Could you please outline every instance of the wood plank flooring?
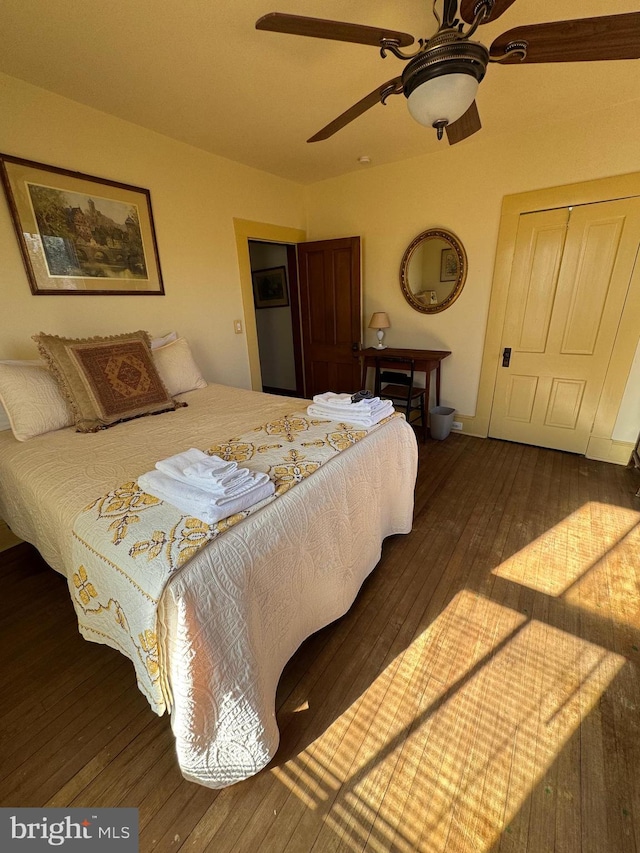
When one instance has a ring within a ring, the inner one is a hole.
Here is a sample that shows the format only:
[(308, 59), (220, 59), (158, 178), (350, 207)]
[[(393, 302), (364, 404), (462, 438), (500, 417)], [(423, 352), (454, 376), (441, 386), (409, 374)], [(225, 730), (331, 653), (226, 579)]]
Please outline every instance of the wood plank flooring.
[(277, 700), (281, 747), (271, 766), (252, 779), (218, 792), (184, 781), (177, 767), (168, 719), (155, 717), (136, 688), (131, 664), (112, 650), (80, 639), (64, 580), (44, 565), (29, 545), (19, 545), (0, 555), (1, 611), (0, 806), (134, 806), (140, 808), (140, 851), (324, 853), (331, 851), (486, 853), (627, 853), (640, 850), (640, 505), (637, 472), (563, 453), (453, 434), (448, 440), (422, 445), (413, 533), (387, 540), (381, 561), (347, 615), (308, 640), (284, 669)]

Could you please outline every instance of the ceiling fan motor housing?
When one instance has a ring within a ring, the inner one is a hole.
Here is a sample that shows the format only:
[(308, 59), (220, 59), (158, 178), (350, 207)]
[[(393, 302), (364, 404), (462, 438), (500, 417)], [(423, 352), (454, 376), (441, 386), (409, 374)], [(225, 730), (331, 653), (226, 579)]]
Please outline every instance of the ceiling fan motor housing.
[[(484, 77), (489, 59), (489, 53), (486, 47), (479, 43), (457, 38), (446, 37), (446, 33), (439, 33), (428, 45), (407, 64), (402, 75), (403, 91), (409, 102), (409, 109), (416, 121), (428, 126), (438, 122), (445, 125), (456, 121), (467, 109), (474, 100), (478, 85)], [(426, 83), (431, 83), (414, 98), (410, 97)], [(440, 80), (449, 75), (459, 75), (454, 79)], [(439, 41), (444, 35), (447, 40)]]

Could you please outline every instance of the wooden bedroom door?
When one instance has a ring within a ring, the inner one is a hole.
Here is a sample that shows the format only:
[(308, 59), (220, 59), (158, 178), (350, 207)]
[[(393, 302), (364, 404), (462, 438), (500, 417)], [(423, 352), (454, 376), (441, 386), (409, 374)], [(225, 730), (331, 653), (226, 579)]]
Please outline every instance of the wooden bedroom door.
[(585, 453), (640, 243), (640, 198), (631, 198), (521, 215), (517, 236), (489, 432), (492, 437), (579, 453)]
[(309, 399), (315, 394), (330, 391), (341, 393), (358, 391), (360, 384), (361, 300), (360, 265), (360, 237), (352, 237), (298, 244), (299, 284), (306, 395)]

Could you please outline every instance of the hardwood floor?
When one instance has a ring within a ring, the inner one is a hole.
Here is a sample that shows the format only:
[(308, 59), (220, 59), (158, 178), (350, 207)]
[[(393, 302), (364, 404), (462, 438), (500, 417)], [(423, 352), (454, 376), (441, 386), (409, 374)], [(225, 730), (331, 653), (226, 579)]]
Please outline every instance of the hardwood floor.
[(183, 781), (177, 768), (168, 719), (155, 717), (136, 688), (131, 664), (112, 650), (80, 639), (64, 580), (45, 566), (30, 547), (22, 544), (0, 555), (3, 602), (1, 623), (0, 806), (136, 806), (140, 811), (140, 851), (327, 853), (333, 851), (413, 851), (463, 853), (630, 853), (640, 848), (640, 504), (636, 472), (563, 453), (453, 434), (448, 440), (422, 445), (413, 533), (387, 540), (381, 561), (347, 615), (308, 640), (285, 668), (278, 691), (279, 751), (271, 766), (250, 780), (218, 792)]

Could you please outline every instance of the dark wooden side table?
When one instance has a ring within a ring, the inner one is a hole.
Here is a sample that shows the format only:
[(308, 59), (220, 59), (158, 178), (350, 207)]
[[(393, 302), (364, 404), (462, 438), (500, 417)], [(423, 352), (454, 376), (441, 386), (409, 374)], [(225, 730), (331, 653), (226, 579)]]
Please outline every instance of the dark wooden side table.
[(375, 367), (376, 359), (395, 358), (401, 358), (414, 359), (415, 371), (425, 372), (425, 396), (428, 410), (429, 401), (431, 374), (436, 370), (436, 405), (440, 405), (441, 369), (441, 361), (450, 355), (451, 351), (439, 351), (415, 349), (393, 348), (389, 347), (382, 349), (371, 347), (361, 350), (362, 376), (362, 389), (366, 388), (367, 373), (368, 367)]

